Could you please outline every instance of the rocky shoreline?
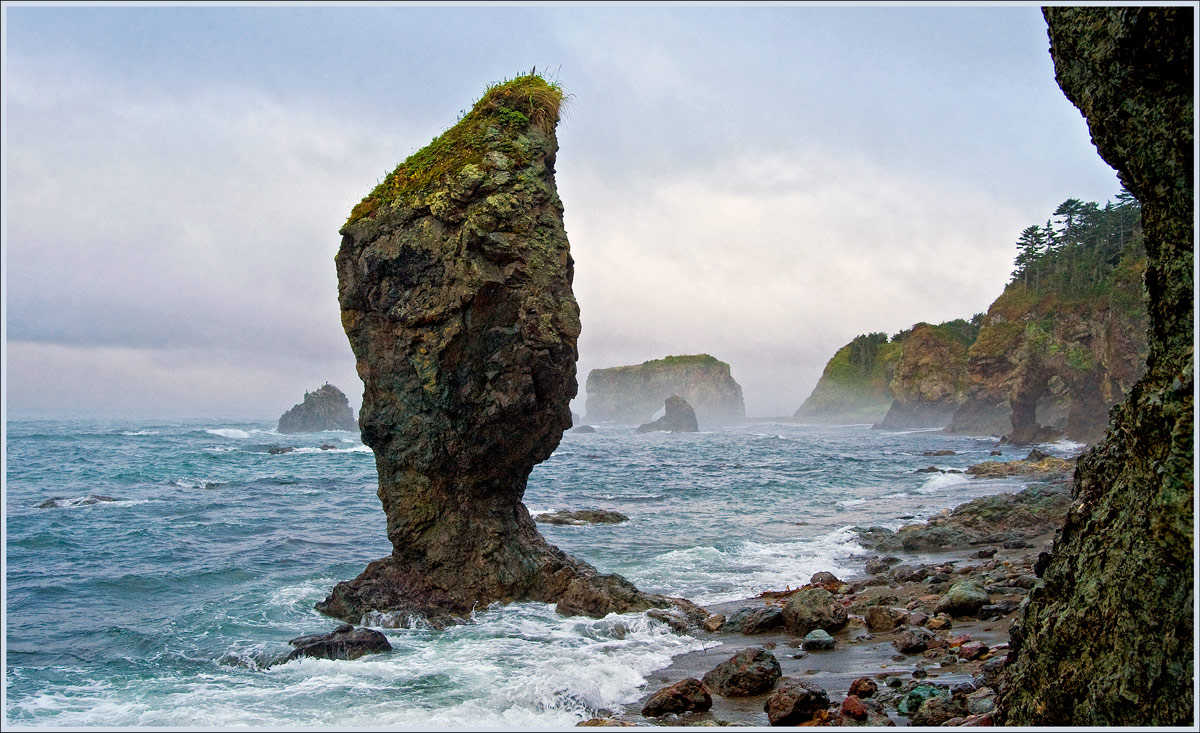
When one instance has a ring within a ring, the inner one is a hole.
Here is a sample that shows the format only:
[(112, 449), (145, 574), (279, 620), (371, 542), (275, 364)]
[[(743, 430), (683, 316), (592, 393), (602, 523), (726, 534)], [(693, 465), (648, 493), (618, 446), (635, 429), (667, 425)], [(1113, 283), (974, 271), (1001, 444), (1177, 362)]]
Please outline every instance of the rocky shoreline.
[(1048, 461), (1034, 454), (1024, 461), (996, 462), (991, 470), (1037, 479), (1021, 491), (976, 499), (894, 532), (878, 528), (858, 528), (864, 545), (882, 554), (866, 559), (862, 576), (842, 580), (820, 572), (801, 588), (763, 593), (755, 598), (714, 605), (703, 621), (665, 613), (654, 616), (711, 645), (705, 650), (682, 655), (651, 676), (643, 698), (619, 711), (605, 711), (580, 726), (714, 726), (823, 725), (883, 726), (902, 725), (991, 725), (994, 701), (1003, 683), (1010, 625), (1027, 595), (1038, 583), (1045, 555), (1071, 504), (1071, 461)]

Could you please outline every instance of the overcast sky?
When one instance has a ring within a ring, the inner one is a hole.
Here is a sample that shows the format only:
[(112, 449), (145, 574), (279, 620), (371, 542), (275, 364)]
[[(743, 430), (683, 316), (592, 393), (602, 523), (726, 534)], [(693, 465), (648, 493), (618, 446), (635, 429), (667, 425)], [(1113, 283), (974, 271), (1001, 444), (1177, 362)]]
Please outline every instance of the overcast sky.
[(450, 125), (493, 82), (538, 66), (574, 94), (559, 129), (558, 183), (576, 267), (575, 291), (582, 312), (577, 413), (589, 369), (704, 351), (730, 363), (752, 416), (790, 415), (811, 391), (828, 357), (854, 336), (983, 312), (1004, 287), (1021, 228), (1044, 220), (1067, 197), (1104, 202), (1119, 190), (1115, 174), (1094, 152), (1084, 120), (1055, 85), (1044, 22), (1037, 7), (579, 7), (5, 7), (4, 229), (7, 405), (10, 410), (69, 409), (98, 413), (180, 416), (199, 413), (273, 419), (325, 380), (342, 387), (357, 409), (362, 390), (339, 319), (334, 258), (345, 216), (383, 175)]

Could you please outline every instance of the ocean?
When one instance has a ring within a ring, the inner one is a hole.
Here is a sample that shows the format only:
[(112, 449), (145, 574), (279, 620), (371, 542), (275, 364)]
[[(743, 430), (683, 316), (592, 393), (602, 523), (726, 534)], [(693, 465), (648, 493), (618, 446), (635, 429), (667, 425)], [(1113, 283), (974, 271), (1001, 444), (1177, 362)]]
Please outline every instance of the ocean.
[[(295, 635), (332, 630), (338, 624), (312, 609), (338, 581), (355, 577), (369, 561), (388, 555), (384, 514), (377, 498), (373, 453), (347, 431), (280, 436), (269, 422), (10, 419), (6, 426), (6, 718), (30, 726), (564, 727), (639, 699), (651, 673), (705, 644), (636, 613), (598, 619), (561, 617), (547, 604), (525, 603), (479, 609), (467, 623), (446, 630), (382, 628), (395, 650), (350, 661), (307, 659), (278, 664)], [(928, 466), (957, 470), (982, 461), (1022, 459), (1030, 448), (1005, 447), (998, 457), (994, 439), (946, 435), (938, 431), (882, 432), (865, 425), (838, 427), (761, 422), (691, 434), (635, 434), (630, 426), (600, 425), (594, 434), (567, 433), (551, 458), (533, 470), (524, 501), (531, 512), (598, 507), (623, 512), (631, 521), (615, 525), (538, 526), (551, 542), (606, 572), (621, 573), (645, 590), (712, 604), (805, 583), (817, 571), (830, 570), (844, 579), (859, 576), (866, 551), (856, 543), (852, 525), (880, 525), (893, 529), (978, 496), (1021, 489), (1021, 480), (978, 480), (958, 473), (913, 473)], [(1062, 442), (1048, 447), (1058, 455), (1074, 455), (1081, 446)], [(931, 450), (954, 450), (955, 456), (922, 456)]]

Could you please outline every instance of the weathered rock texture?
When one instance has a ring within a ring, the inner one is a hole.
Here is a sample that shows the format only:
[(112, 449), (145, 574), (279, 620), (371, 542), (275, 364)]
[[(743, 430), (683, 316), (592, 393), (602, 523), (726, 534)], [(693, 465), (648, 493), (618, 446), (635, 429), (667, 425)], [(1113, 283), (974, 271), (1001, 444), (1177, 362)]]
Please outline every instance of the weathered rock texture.
[(610, 421), (629, 424), (645, 423), (660, 409), (667, 398), (676, 395), (687, 401), (694, 409), (700, 425), (710, 426), (742, 422), (746, 415), (741, 387), (732, 377), (728, 364), (706, 354), (687, 356), (672, 356), (635, 365), (591, 370), (587, 380), (586, 423)]
[(1146, 372), (1116, 411), (1103, 441), (1081, 459), (1075, 475), (1076, 502), (1056, 540), (1054, 552), (1013, 631), (1008, 680), (998, 708), (1002, 722), (1012, 725), (1188, 725), (1194, 723), (1193, 668), (1194, 457), (1193, 452), (1193, 9), (1186, 7), (1045, 8), (1058, 83), (1087, 119), (1095, 146), (1141, 203), (1148, 263), (1149, 353)]
[[(1146, 322), (1143, 307), (1126, 308), (1107, 301), (1083, 300), (1066, 302), (1058, 298), (1029, 299), (1027, 292), (1012, 286), (990, 306), (978, 338), (968, 351), (968, 394), (946, 430), (953, 433), (1004, 435), (1012, 443), (1032, 443), (1064, 436), (1087, 444), (1099, 440), (1107, 424), (1109, 408), (1123, 399), (1142, 371), (1146, 354)], [(1140, 284), (1131, 282), (1128, 286), (1139, 299)]]
[(333, 385), (327, 383), (314, 391), (305, 393), (303, 402), (292, 407), (279, 418), (277, 430), (280, 433), (300, 433), (333, 430), (358, 431), (358, 427), (356, 423), (346, 395)]
[(917, 323), (901, 341), (901, 355), (889, 385), (894, 400), (879, 427), (885, 429), (906, 429), (943, 427), (949, 423), (956, 409), (965, 401), (967, 394), (967, 351), (975, 334), (969, 331), (965, 333), (942, 325), (936, 326), (926, 323)]
[(554, 181), (555, 135), (561, 91), (533, 74), (493, 86), (459, 123), (403, 163), (351, 212), (336, 259), (342, 318), (365, 388), (360, 420), (363, 441), (374, 450), (392, 555), (372, 563), (356, 580), (340, 583), (317, 608), (328, 615), (355, 622), (368, 611), (446, 619), (495, 602), (526, 600), (557, 602), (560, 612), (596, 615), (670, 605), (664, 597), (644, 595), (620, 576), (605, 576), (544, 542), (521, 500), (531, 468), (551, 454), (571, 420), (568, 402), (576, 394), (575, 367), (579, 314), (571, 287), (573, 265)]
[(672, 432), (698, 432), (698, 420), (695, 412), (690, 404), (682, 398), (673, 394), (664, 401), (664, 415), (659, 419), (639, 426), (635, 432), (640, 433), (663, 431)]

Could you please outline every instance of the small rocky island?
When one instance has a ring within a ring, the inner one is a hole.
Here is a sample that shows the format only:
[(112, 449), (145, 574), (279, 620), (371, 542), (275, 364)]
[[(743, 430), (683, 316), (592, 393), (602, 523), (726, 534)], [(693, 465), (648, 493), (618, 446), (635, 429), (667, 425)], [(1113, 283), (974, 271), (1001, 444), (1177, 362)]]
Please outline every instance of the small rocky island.
[(691, 405), (685, 400), (677, 395), (672, 395), (664, 401), (664, 415), (657, 420), (640, 425), (635, 432), (639, 433), (658, 432), (698, 432), (698, 423), (696, 414)]
[(277, 432), (289, 434), (318, 432), (332, 430), (357, 431), (358, 427), (346, 395), (335, 386), (327, 383), (312, 392), (306, 392), (302, 402), (294, 406), (282, 415), (278, 422)]
[(706, 354), (682, 356), (670, 356), (634, 365), (591, 370), (587, 380), (586, 423), (612, 421), (627, 424), (641, 424), (647, 422), (660, 409), (666, 398), (676, 395), (687, 401), (694, 410), (699, 424), (707, 426), (739, 423), (745, 420), (745, 408), (741, 386), (733, 379), (729, 364)]
[(575, 366), (581, 321), (572, 289), (573, 264), (554, 176), (561, 89), (532, 73), (491, 87), (466, 116), (432, 143), (403, 162), (351, 211), (336, 260), (342, 320), (366, 388), (360, 418), (363, 441), (374, 450), (392, 554), (370, 564), (355, 580), (339, 583), (317, 609), (353, 624), (372, 611), (401, 623), (413, 615), (443, 626), (491, 603), (529, 600), (556, 603), (559, 613), (597, 616), (675, 605), (695, 608), (685, 601), (642, 593), (620, 575), (605, 575), (544, 541), (522, 501), (531, 469), (551, 455), (572, 422), (569, 403), (576, 393)]

